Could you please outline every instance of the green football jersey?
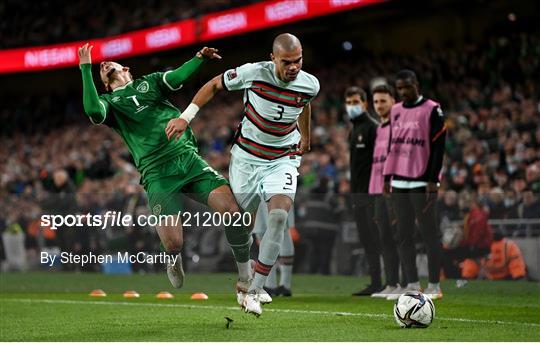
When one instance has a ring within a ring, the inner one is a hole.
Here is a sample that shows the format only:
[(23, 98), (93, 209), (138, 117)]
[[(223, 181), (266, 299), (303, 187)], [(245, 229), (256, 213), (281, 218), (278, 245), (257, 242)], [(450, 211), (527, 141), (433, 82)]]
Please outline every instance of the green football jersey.
[(123, 86), (115, 89), (111, 93), (100, 95), (99, 99), (104, 108), (108, 108), (107, 114), (102, 123), (112, 128), (122, 137), (133, 157), (135, 164), (143, 180), (148, 170), (189, 150), (197, 152), (197, 145), (196, 140), (189, 126), (182, 136), (178, 141), (174, 139), (168, 140), (164, 130), (170, 120), (179, 116), (181, 112), (167, 99), (167, 93), (176, 90), (169, 85), (165, 79), (166, 73), (156, 72), (134, 80)]

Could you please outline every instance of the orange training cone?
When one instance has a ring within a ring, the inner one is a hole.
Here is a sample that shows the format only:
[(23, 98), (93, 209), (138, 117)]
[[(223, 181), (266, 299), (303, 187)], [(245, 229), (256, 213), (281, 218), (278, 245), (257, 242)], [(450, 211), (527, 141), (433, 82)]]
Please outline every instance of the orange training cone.
[(123, 295), (124, 297), (125, 298), (138, 298), (140, 297), (139, 293), (138, 293), (135, 291), (126, 291), (126, 293), (125, 291)]
[(159, 292), (156, 296), (157, 299), (171, 299), (175, 297), (171, 294), (171, 293), (163, 291), (164, 292)]
[(196, 293), (192, 294), (191, 299), (194, 300), (207, 300), (208, 298), (208, 296), (204, 293), (200, 292), (202, 293)]
[(94, 297), (106, 297), (107, 295), (103, 290), (99, 289), (94, 289), (89, 295), (89, 296)]

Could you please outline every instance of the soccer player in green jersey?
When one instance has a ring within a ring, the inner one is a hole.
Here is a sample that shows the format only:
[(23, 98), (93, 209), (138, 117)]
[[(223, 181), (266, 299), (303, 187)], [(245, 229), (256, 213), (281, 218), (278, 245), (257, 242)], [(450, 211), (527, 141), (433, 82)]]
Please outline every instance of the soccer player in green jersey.
[[(82, 74), (84, 111), (94, 124), (104, 124), (110, 127), (120, 135), (126, 144), (141, 175), (141, 182), (148, 196), (150, 209), (154, 215), (176, 215), (181, 209), (180, 193), (186, 194), (222, 214), (229, 213), (231, 216), (240, 212), (227, 180), (213, 169), (199, 156), (195, 137), (189, 128), (179, 140), (168, 140), (164, 130), (170, 120), (179, 116), (180, 112), (167, 98), (168, 93), (179, 89), (193, 74), (197, 72), (205, 60), (222, 58), (217, 54), (217, 49), (204, 47), (191, 59), (175, 70), (164, 72), (157, 72), (133, 79), (129, 68), (114, 62), (107, 61), (100, 63), (100, 78), (108, 92), (99, 96), (92, 78), (91, 51), (93, 47), (87, 43), (78, 50), (80, 70)], [(176, 262), (167, 264), (167, 273), (173, 287), (178, 288), (182, 286), (184, 279), (184, 274), (180, 252), (183, 244), (182, 225), (164, 225), (155, 228), (166, 251)], [(247, 227), (231, 225), (225, 228), (226, 236), (238, 265), (246, 265), (249, 259), (250, 236)], [(246, 271), (240, 271), (240, 278), (247, 278)]]

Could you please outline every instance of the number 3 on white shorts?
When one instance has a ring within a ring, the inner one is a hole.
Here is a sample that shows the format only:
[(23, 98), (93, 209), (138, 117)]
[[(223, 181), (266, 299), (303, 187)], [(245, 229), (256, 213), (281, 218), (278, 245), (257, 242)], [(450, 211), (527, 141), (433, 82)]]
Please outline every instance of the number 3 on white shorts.
[(293, 177), (291, 173), (285, 173), (286, 179), (287, 183), (286, 181), (284, 188), (283, 186), (283, 190), (293, 190), (290, 186), (294, 185), (293, 184), (293, 180), (292, 177)]

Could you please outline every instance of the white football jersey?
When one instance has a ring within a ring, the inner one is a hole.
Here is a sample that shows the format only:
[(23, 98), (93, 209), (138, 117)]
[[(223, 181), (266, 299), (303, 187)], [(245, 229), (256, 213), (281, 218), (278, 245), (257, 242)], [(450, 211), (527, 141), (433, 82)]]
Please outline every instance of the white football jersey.
[(232, 154), (255, 160), (273, 160), (281, 157), (293, 155), (301, 137), (297, 125), (297, 120), (303, 109), (318, 93), (320, 88), (319, 82), (315, 76), (301, 70), (294, 81), (286, 82), (279, 80), (275, 72), (275, 64), (269, 61), (254, 63), (248, 63), (224, 73), (222, 82), (227, 91), (244, 90), (244, 116), (240, 133), (232, 150)]

